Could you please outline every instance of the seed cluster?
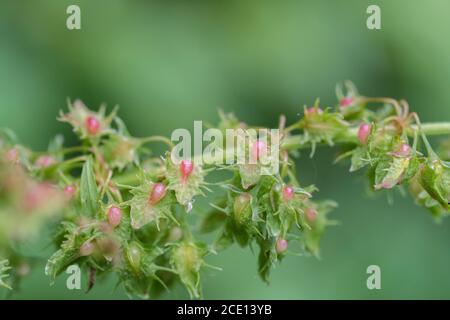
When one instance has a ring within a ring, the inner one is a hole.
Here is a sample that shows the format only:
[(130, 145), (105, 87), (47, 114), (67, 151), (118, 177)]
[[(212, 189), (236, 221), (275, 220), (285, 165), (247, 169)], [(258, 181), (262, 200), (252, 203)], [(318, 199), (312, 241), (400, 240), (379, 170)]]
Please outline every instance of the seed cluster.
[[(304, 116), (286, 128), (283, 116), (278, 128), (281, 133), (278, 171), (262, 174), (264, 165), (260, 160), (267, 157), (270, 143), (253, 137), (248, 148), (253, 164), (199, 164), (189, 158), (176, 163), (171, 156), (172, 144), (168, 142), (168, 151), (162, 156), (149, 156), (147, 143), (168, 140), (161, 137), (138, 138), (131, 136), (115, 110), (107, 116), (103, 106), (98, 112), (90, 110), (79, 100), (69, 103), (69, 113), (61, 113), (59, 119), (70, 124), (81, 141), (80, 146), (64, 147), (62, 137), (58, 136), (51, 142), (46, 152), (34, 152), (22, 146), (8, 129), (0, 132), (0, 286), (9, 287), (19, 281), (28, 262), (27, 257), (16, 253), (14, 243), (29, 239), (51, 220), (59, 221), (54, 240), (57, 249), (47, 262), (45, 273), (53, 279), (75, 263), (90, 273), (90, 288), (94, 284), (96, 274), (116, 273), (125, 289), (131, 296), (156, 297), (178, 282), (183, 284), (192, 298), (202, 297), (200, 271), (209, 266), (205, 261), (206, 255), (218, 253), (233, 244), (245, 247), (258, 247), (258, 272), (263, 281), (268, 281), (271, 269), (289, 254), (307, 253), (318, 256), (321, 238), (327, 227), (335, 223), (328, 219), (328, 213), (338, 205), (331, 200), (316, 200), (312, 195), (319, 190), (313, 185), (301, 185), (297, 178), (296, 156), (306, 148), (312, 157), (319, 145), (341, 146), (339, 160), (350, 158), (350, 172), (367, 167), (369, 185), (374, 192), (407, 188), (417, 203), (427, 208), (437, 218), (448, 215), (450, 196), (450, 144), (443, 144), (439, 154), (432, 149), (417, 115), (410, 112), (406, 102), (385, 98), (370, 98), (359, 95), (354, 86), (348, 82), (337, 88), (338, 104), (328, 109), (317, 102), (312, 106), (304, 106)], [(231, 114), (220, 113), (221, 120), (217, 127), (221, 129), (252, 129)], [(198, 216), (195, 200), (207, 194), (213, 198), (208, 213)], [(195, 238), (194, 230), (201, 233), (216, 233), (215, 241), (207, 244)], [(209, 173), (220, 170), (229, 174), (219, 183), (209, 181)], [(187, 217), (191, 212), (196, 215), (200, 228), (194, 229)], [(450, 133), (450, 128), (440, 131), (444, 134)]]

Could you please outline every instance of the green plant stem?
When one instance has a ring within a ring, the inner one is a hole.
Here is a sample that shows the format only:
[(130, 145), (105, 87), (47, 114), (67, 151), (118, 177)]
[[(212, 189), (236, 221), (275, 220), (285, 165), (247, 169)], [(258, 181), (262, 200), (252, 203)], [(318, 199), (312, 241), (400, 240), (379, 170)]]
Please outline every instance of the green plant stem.
[[(422, 129), (424, 134), (428, 136), (443, 135), (450, 135), (450, 122), (435, 122), (433, 123), (422, 123), (421, 126)], [(413, 125), (412, 128), (412, 132), (408, 132), (409, 135), (413, 136), (413, 131), (418, 129), (418, 125)]]
[[(421, 125), (422, 127), (423, 133), (429, 136), (442, 135), (450, 135), (450, 122), (437, 122), (435, 123), (426, 123)], [(292, 150), (307, 149), (311, 148), (310, 143), (303, 143), (303, 134), (298, 134), (287, 137), (282, 144), (282, 148), (286, 150)], [(334, 144), (358, 144), (359, 142), (357, 137), (358, 131), (358, 127), (350, 128), (346, 133), (339, 136), (334, 140)], [(138, 175), (138, 171), (133, 171), (125, 174), (119, 175), (113, 178), (113, 182), (124, 185), (134, 185), (139, 182)], [(419, 129), (417, 125), (412, 125), (408, 133), (412, 138), (414, 135), (414, 131)], [(159, 141), (159, 138), (155, 139)]]
[[(450, 135), (450, 122), (437, 122), (433, 123), (425, 123), (421, 125), (423, 133), (428, 136), (445, 135)], [(296, 134), (298, 135), (293, 135), (286, 138), (283, 143), (282, 148), (287, 150), (304, 149), (311, 148), (310, 143), (303, 143), (303, 134)], [(349, 129), (346, 133), (339, 136), (334, 139), (334, 144), (357, 144), (358, 142), (357, 133), (358, 135), (358, 128), (354, 127)], [(414, 136), (414, 132), (418, 130), (418, 125), (412, 125), (410, 130), (407, 131), (408, 135), (412, 137)]]
[(175, 147), (174, 146), (173, 142), (168, 138), (163, 136), (149, 136), (151, 137), (139, 138), (138, 137), (138, 141), (142, 144), (153, 142), (161, 142), (167, 145), (171, 148)]

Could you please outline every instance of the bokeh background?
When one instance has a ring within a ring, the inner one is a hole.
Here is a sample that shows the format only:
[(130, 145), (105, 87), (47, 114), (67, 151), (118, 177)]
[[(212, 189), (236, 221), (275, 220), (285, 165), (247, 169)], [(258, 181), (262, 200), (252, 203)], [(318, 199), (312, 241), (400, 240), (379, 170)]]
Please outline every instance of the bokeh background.
[[(303, 104), (310, 104), (319, 96), (323, 104), (335, 105), (334, 86), (339, 80), (352, 79), (364, 95), (406, 98), (413, 110), (418, 111), (424, 121), (450, 119), (450, 2), (446, 0), (412, 1), (407, 0), (385, 1), (311, 1), (162, 1), (58, 0), (20, 1), (0, 0), (0, 127), (6, 126), (16, 131), (23, 142), (35, 149), (44, 149), (49, 139), (57, 133), (64, 132), (68, 144), (76, 143), (69, 127), (55, 121), (59, 110), (65, 108), (67, 97), (81, 99), (95, 109), (103, 102), (121, 107), (120, 113), (134, 135), (169, 134), (174, 128), (192, 128), (194, 120), (217, 121), (217, 108), (235, 112), (243, 121), (275, 127), (279, 113), (284, 113), (291, 122), (296, 120)], [(271, 285), (264, 285), (256, 275), (256, 255), (235, 246), (218, 256), (209, 257), (208, 263), (224, 268), (222, 272), (210, 271), (203, 274), (204, 295), (210, 299), (369, 299), (450, 298), (450, 220), (438, 224), (409, 198), (396, 195), (394, 203), (389, 205), (385, 194), (373, 198), (365, 192), (363, 174), (348, 175), (346, 166), (332, 165), (335, 150), (320, 150), (312, 161), (303, 153), (300, 158), (300, 174), (304, 183), (315, 183), (320, 189), (319, 197), (335, 199), (341, 205), (331, 216), (342, 223), (328, 230), (322, 242), (321, 259), (290, 256), (273, 272)], [(115, 279), (97, 285), (90, 293), (66, 290), (64, 274), (51, 287), (40, 263), (12, 299), (126, 299), (123, 289), (114, 290)], [(371, 31), (366, 28), (366, 9), (369, 4), (379, 4), (382, 11), (382, 30)], [(66, 9), (71, 3), (81, 6), (82, 29), (77, 31), (66, 30)], [(382, 273), (382, 289), (370, 291), (366, 287), (366, 267), (372, 264), (380, 265)], [(163, 298), (187, 298), (183, 288), (177, 288)]]

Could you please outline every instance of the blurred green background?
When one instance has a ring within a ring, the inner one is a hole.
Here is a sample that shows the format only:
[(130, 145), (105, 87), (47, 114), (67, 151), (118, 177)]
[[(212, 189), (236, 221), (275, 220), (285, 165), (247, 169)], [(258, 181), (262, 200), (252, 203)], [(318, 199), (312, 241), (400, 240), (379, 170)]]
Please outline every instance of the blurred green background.
[[(95, 109), (104, 101), (110, 106), (120, 104), (120, 113), (134, 135), (170, 134), (173, 129), (181, 127), (192, 128), (194, 120), (217, 121), (217, 108), (235, 112), (243, 121), (270, 126), (276, 126), (279, 113), (285, 113), (290, 122), (296, 121), (303, 104), (310, 104), (319, 96), (323, 104), (335, 105), (334, 86), (339, 80), (352, 79), (364, 95), (406, 98), (412, 109), (419, 112), (423, 121), (450, 120), (450, 2), (446, 0), (412, 1), (407, 0), (385, 1), (162, 1), (58, 0), (20, 1), (0, 0), (0, 124), (16, 131), (23, 142), (35, 149), (44, 149), (49, 139), (59, 132), (65, 133), (69, 144), (76, 142), (68, 126), (55, 121), (59, 110), (65, 108), (67, 98), (80, 98)], [(450, 298), (450, 219), (438, 224), (422, 209), (415, 206), (411, 200), (397, 195), (393, 205), (388, 204), (385, 194), (374, 198), (365, 193), (363, 174), (348, 175), (346, 166), (332, 165), (335, 150), (320, 150), (313, 161), (304, 153), (300, 158), (300, 174), (304, 183), (315, 183), (320, 189), (319, 197), (335, 199), (341, 205), (331, 216), (342, 224), (329, 229), (323, 240), (321, 258), (288, 256), (272, 275), (272, 282), (268, 287), (259, 280), (256, 273), (256, 256), (249, 251), (234, 247), (219, 256), (209, 257), (208, 263), (224, 268), (222, 272), (208, 271), (203, 274), (204, 294), (209, 299), (315, 299)], [(70, 291), (65, 288), (66, 275), (62, 275), (53, 287), (43, 273), (43, 265), (39, 265), (12, 298), (73, 299), (100, 299), (127, 298), (121, 288), (114, 291), (114, 281), (98, 284), (88, 295), (82, 291)], [(366, 9), (369, 4), (380, 4), (382, 16), (382, 30), (371, 31), (366, 28)], [(66, 30), (66, 9), (71, 3), (81, 6), (82, 29), (77, 31)], [(370, 291), (366, 286), (366, 267), (372, 264), (380, 265), (382, 274), (382, 289)], [(187, 298), (184, 289), (178, 288), (164, 298)]]

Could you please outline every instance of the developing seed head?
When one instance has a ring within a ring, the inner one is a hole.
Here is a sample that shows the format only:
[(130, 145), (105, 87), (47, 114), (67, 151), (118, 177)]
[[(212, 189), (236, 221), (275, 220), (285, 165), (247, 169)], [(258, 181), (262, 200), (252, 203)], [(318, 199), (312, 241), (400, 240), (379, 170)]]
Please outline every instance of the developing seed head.
[(59, 200), (57, 193), (51, 184), (44, 182), (40, 183), (33, 183), (25, 187), (22, 203), (23, 209), (27, 212), (31, 212), (42, 209), (49, 205), (53, 201)]
[(150, 194), (149, 201), (150, 204), (153, 205), (157, 204), (166, 194), (166, 186), (162, 183), (156, 183), (155, 185), (154, 183), (152, 190)]
[(193, 171), (194, 167), (193, 162), (190, 160), (182, 160), (180, 163), (180, 170), (182, 177), (183, 181), (186, 181), (189, 177)]
[(312, 223), (313, 222), (316, 220), (317, 216), (318, 213), (316, 209), (310, 207), (310, 208), (305, 209), (305, 213), (306, 217), (307, 220)]
[(47, 168), (56, 163), (56, 161), (52, 156), (48, 155), (42, 155), (37, 158), (35, 162), (36, 167), (43, 169), (43, 168)]
[(72, 199), (74, 196), (76, 192), (76, 189), (75, 185), (67, 185), (64, 189), (64, 194), (68, 200)]
[(142, 254), (142, 250), (140, 246), (135, 242), (131, 242), (127, 248), (126, 252), (126, 256), (129, 263), (132, 268), (135, 272), (138, 272), (141, 264)]
[(183, 235), (183, 231), (182, 230), (180, 227), (174, 226), (170, 231), (168, 239), (168, 242), (175, 242), (181, 239)]
[(353, 98), (349, 97), (345, 97), (340, 100), (340, 106), (343, 107), (347, 107), (353, 104), (354, 100)]
[(234, 215), (235, 219), (238, 223), (242, 223), (249, 219), (252, 213), (251, 206), (252, 197), (250, 193), (242, 193), (235, 198), (233, 207), (234, 211)]
[(283, 200), (287, 202), (293, 199), (293, 198), (295, 194), (294, 188), (288, 185), (287, 185), (282, 189)]
[(371, 125), (366, 123), (361, 123), (359, 127), (358, 134), (358, 139), (362, 145), (366, 144), (371, 131)]
[(79, 252), (81, 256), (88, 256), (92, 254), (94, 252), (95, 248), (94, 244), (91, 241), (87, 240), (89, 241), (85, 241), (81, 246)]
[(85, 121), (85, 125), (88, 133), (93, 136), (97, 134), (99, 132), (100, 128), (100, 121), (94, 116), (88, 116)]
[(310, 107), (306, 109), (305, 110), (305, 116), (318, 114), (319, 115), (323, 113), (323, 110), (321, 108), (317, 107)]
[(404, 143), (399, 146), (399, 148), (394, 152), (394, 156), (395, 155), (399, 157), (408, 157), (411, 153), (411, 148), (408, 144)]
[(282, 254), (282, 253), (286, 252), (286, 251), (288, 247), (288, 241), (283, 238), (278, 238), (276, 242), (276, 251), (278, 254)]
[(111, 206), (109, 209), (107, 214), (108, 222), (112, 227), (116, 227), (120, 224), (122, 216), (122, 212), (120, 208), (116, 206)]

